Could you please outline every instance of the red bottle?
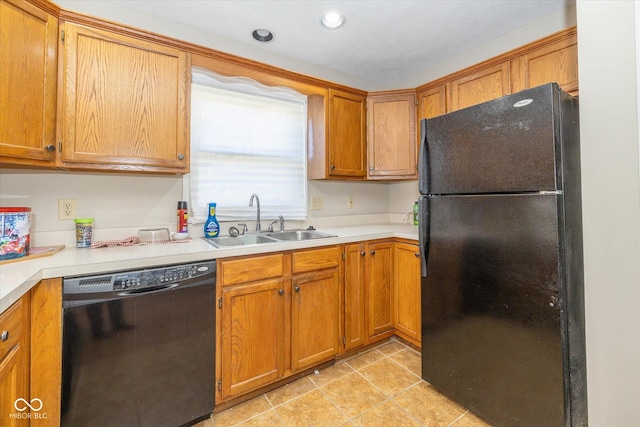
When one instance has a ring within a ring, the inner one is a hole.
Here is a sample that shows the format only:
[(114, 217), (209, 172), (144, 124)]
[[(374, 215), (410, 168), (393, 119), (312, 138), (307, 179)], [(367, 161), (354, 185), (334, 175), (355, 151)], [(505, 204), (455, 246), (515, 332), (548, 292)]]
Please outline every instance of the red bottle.
[(188, 233), (188, 216), (187, 201), (179, 201), (177, 207), (177, 233)]

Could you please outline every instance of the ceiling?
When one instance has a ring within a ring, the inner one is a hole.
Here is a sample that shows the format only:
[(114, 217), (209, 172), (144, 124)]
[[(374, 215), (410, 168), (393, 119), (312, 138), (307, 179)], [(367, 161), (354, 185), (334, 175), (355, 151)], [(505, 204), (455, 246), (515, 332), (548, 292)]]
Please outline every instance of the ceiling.
[[(381, 87), (386, 87), (475, 47), (488, 42), (533, 22), (565, 9), (576, 0), (359, 0), (343, 1), (289, 0), (110, 0), (118, 6), (134, 9), (197, 29), (221, 39), (232, 40), (238, 45), (261, 50), (263, 55), (270, 54), (327, 68)], [(346, 16), (346, 23), (341, 29), (329, 30), (320, 25), (321, 16), (328, 11), (336, 11)], [(254, 29), (266, 29), (274, 33), (274, 39), (266, 44), (256, 41), (250, 36)]]

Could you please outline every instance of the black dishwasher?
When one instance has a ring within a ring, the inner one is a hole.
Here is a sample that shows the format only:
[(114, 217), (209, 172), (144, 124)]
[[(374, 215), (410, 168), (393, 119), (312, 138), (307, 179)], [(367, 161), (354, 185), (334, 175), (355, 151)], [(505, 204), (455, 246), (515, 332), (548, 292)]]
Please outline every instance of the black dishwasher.
[(174, 427), (193, 424), (209, 416), (214, 407), (215, 361), (215, 293), (216, 261), (196, 263), (103, 274), (87, 277), (68, 277), (63, 280), (63, 347), (62, 426), (161, 426)]

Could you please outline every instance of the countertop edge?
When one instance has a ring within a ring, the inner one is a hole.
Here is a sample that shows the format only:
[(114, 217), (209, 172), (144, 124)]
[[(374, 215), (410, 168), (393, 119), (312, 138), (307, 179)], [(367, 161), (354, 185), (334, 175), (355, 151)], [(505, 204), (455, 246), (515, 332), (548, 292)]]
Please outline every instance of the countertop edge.
[(93, 249), (66, 248), (57, 254), (47, 257), (0, 265), (0, 314), (25, 294), (41, 280), (69, 276), (85, 275), (174, 264), (205, 261), (230, 257), (303, 249), (381, 239), (394, 238), (417, 240), (417, 227), (403, 224), (378, 224), (352, 227), (323, 228), (321, 231), (337, 235), (336, 237), (300, 242), (288, 242), (217, 249), (199, 237), (194, 238), (191, 242), (165, 245), (154, 245), (135, 247), (120, 247)]

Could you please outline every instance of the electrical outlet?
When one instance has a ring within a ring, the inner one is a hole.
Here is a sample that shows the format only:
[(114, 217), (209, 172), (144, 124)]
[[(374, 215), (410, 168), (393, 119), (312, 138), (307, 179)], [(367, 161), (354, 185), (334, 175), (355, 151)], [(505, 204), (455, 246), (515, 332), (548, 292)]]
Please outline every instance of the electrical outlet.
[(312, 196), (311, 201), (311, 209), (314, 210), (322, 210), (323, 208), (323, 198), (319, 196)]
[(58, 199), (58, 216), (59, 220), (68, 220), (76, 218), (76, 199)]
[(354, 200), (353, 196), (348, 196), (347, 207), (349, 208), (353, 208), (354, 206)]

